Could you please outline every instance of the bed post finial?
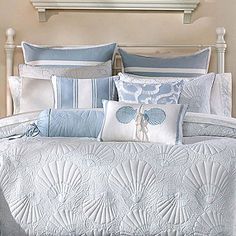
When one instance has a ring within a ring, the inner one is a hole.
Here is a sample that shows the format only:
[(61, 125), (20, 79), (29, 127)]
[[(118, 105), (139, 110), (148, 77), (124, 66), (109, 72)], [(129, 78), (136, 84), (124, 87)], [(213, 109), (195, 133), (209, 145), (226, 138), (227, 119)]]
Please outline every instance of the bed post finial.
[(217, 58), (217, 72), (220, 73), (224, 73), (225, 71), (225, 53), (227, 46), (226, 42), (225, 41), (225, 37), (226, 31), (224, 27), (220, 27), (216, 28), (217, 39), (216, 44), (216, 50), (218, 55)]
[(6, 61), (6, 115), (12, 115), (12, 110), (13, 112), (12, 105), (12, 99), (9, 87), (8, 81), (8, 77), (12, 75), (13, 75), (14, 59), (14, 52), (15, 46), (14, 42), (15, 30), (11, 28), (10, 28), (6, 30), (6, 34), (7, 38), (5, 45)]

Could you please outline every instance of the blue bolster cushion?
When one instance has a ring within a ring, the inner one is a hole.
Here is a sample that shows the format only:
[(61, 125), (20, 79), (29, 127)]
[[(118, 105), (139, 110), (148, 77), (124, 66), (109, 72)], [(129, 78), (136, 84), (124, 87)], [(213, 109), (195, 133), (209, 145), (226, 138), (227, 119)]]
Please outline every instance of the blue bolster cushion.
[(97, 138), (101, 129), (103, 121), (104, 116), (103, 109), (82, 109), (66, 110), (52, 109), (48, 109), (41, 112), (37, 120), (37, 125), (39, 132), (40, 136), (51, 137), (80, 137)]

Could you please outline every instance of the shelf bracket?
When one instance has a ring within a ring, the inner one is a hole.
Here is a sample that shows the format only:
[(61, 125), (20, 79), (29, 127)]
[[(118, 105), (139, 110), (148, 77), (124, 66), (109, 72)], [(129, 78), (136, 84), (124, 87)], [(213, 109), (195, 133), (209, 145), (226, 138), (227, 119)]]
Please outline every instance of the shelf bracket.
[(47, 20), (46, 13), (46, 9), (42, 8), (38, 8), (38, 12), (39, 22), (46, 22)]
[(184, 11), (183, 20), (183, 24), (191, 24), (192, 15), (192, 11), (186, 10), (188, 11)]

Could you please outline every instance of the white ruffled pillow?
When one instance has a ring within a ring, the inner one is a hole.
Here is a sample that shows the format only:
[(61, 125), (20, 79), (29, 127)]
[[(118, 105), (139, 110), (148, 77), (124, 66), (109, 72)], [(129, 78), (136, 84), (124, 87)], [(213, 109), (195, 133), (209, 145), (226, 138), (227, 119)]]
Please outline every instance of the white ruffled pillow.
[(161, 143), (166, 144), (173, 145), (178, 144), (182, 144), (182, 129), (183, 119), (185, 115), (187, 109), (187, 105), (173, 104), (164, 105), (162, 104), (137, 104), (120, 102), (112, 101), (104, 101), (104, 114), (105, 114), (103, 126), (100, 135), (101, 141), (137, 141)]

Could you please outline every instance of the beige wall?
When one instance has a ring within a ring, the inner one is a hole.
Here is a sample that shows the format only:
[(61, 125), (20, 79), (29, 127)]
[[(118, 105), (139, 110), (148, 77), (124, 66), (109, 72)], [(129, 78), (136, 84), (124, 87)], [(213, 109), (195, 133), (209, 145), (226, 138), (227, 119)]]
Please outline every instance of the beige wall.
[[(200, 5), (193, 17), (193, 23), (189, 25), (182, 25), (182, 14), (174, 13), (117, 12), (76, 11), (69, 11), (59, 12), (51, 11), (49, 21), (45, 23), (39, 23), (36, 12), (32, 6), (29, 0), (0, 0), (0, 116), (4, 116), (5, 112), (5, 57), (4, 53), (5, 31), (8, 27), (13, 27), (17, 32), (16, 41), (18, 43), (23, 40), (39, 44), (95, 44), (108, 42), (127, 43), (153, 44), (162, 43), (215, 43), (215, 28), (218, 26), (224, 26), (227, 30), (227, 40), (228, 46), (226, 72), (232, 72), (236, 78), (236, 66), (233, 65), (236, 58), (236, 23), (235, 19), (236, 5), (236, 0), (202, 0)], [(236, 116), (236, 80), (234, 86), (234, 116)], [(16, 54), (20, 58), (20, 51)]]

